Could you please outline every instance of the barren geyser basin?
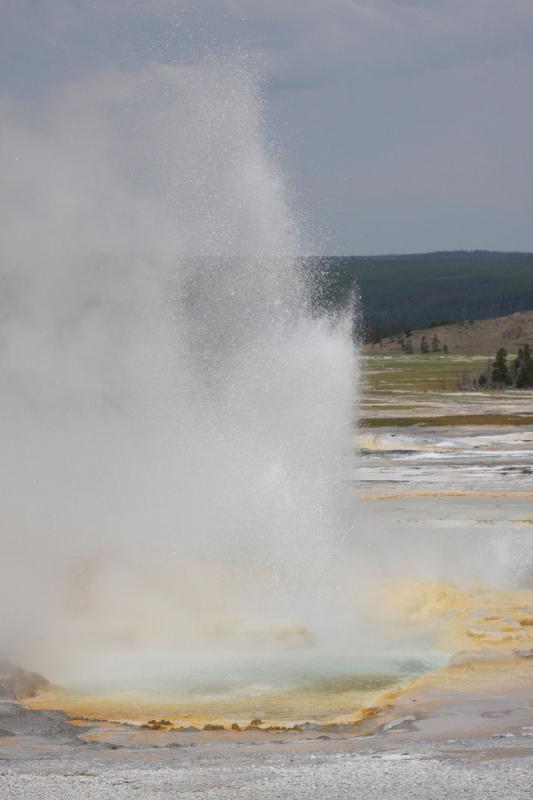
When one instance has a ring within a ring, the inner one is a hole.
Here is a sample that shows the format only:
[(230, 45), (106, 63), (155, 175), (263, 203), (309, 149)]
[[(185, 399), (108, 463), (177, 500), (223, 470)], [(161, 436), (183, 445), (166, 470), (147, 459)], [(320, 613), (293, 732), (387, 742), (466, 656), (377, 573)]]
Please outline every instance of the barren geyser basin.
[[(5, 106), (2, 133), (2, 295), (6, 299), (0, 324), (3, 526), (5, 541), (0, 568), (0, 636), (9, 660), (46, 674), (52, 685), (27, 702), (34, 708), (62, 708), (71, 714), (139, 723), (164, 718), (176, 725), (246, 723), (255, 718), (267, 724), (358, 722), (416, 681), (449, 681), (447, 670), (416, 677), (447, 664), (455, 651), (488, 648), (500, 655), (532, 646), (533, 610), (528, 541), (531, 515), (529, 478), (505, 472), (506, 463), (532, 457), (533, 440), (519, 428), (433, 430), (371, 434), (356, 430), (360, 403), (383, 415), (383, 399), (358, 387), (359, 362), (351, 331), (358, 298), (340, 314), (317, 313), (301, 258), (313, 250), (282, 178), (280, 157), (266, 139), (258, 79), (241, 61), (209, 59), (186, 67), (145, 67), (136, 74), (107, 70), (49, 92), (38, 104), (21, 101)], [(460, 393), (450, 393), (448, 403), (462, 403)]]

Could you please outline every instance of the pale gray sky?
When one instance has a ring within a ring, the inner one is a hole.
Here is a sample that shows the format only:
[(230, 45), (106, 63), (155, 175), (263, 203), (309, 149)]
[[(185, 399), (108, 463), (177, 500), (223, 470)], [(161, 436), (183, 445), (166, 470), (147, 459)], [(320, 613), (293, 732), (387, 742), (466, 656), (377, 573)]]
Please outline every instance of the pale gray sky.
[(0, 76), (2, 94), (31, 103), (52, 86), (78, 80), (105, 66), (136, 67), (147, 61), (172, 62), (193, 59), (204, 52), (238, 48), (263, 64), (269, 128), (282, 153), (290, 184), (324, 251), (357, 254), (471, 248), (533, 250), (533, 1), (525, 0), (245, 0), (0, 0)]

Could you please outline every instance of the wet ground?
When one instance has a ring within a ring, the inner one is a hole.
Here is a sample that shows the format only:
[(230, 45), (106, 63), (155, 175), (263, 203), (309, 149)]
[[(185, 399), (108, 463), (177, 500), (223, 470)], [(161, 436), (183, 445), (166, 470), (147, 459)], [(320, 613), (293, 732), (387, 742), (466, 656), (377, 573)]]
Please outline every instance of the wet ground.
[[(416, 424), (399, 429), (391, 426), (371, 431), (363, 431), (356, 437), (361, 453), (354, 475), (354, 485), (363, 491), (396, 490), (409, 494), (428, 492), (447, 494), (470, 493), (511, 494), (519, 499), (533, 494), (533, 431), (524, 426), (451, 426), (447, 428)], [(525, 518), (533, 521), (533, 508)]]

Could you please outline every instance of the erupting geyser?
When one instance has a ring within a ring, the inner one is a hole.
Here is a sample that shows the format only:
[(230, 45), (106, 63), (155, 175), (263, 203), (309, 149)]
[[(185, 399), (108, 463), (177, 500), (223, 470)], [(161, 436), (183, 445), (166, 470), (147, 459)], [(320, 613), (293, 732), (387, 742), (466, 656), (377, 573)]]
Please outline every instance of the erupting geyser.
[(129, 660), (201, 659), (204, 651), (216, 665), (215, 651), (263, 647), (285, 649), (317, 646), (344, 611), (338, 587), (339, 549), (343, 534), (342, 494), (338, 485), (353, 412), (355, 363), (348, 320), (320, 318), (311, 312), (296, 259), (305, 253), (278, 168), (265, 143), (256, 80), (242, 66), (214, 61), (194, 67), (150, 67), (136, 74), (109, 71), (56, 89), (40, 102), (5, 104), (2, 136), (2, 307), (0, 349), (4, 550), (0, 564), (1, 607), (0, 634), (7, 654), (62, 681), (89, 663), (110, 671), (122, 654)]

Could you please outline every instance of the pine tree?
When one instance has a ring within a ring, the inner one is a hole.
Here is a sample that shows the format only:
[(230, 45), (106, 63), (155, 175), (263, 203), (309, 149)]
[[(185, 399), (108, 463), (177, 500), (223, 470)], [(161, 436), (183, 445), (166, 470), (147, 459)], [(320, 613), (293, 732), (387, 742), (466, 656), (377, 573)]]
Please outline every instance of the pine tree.
[(422, 336), (422, 338), (420, 344), (420, 352), (424, 354), (429, 352), (429, 345), (425, 336)]
[(512, 385), (512, 381), (507, 364), (507, 351), (503, 347), (498, 350), (492, 366), (492, 383), (497, 386), (502, 387), (505, 385)]
[(489, 357), (485, 369), (481, 374), (478, 379), (478, 386), (482, 388), (490, 387), (492, 379), (492, 362)]
[(515, 384), (516, 388), (526, 388), (533, 387), (533, 360), (531, 353), (530, 346), (526, 344), (523, 348), (519, 348), (518, 356), (514, 363), (516, 373)]
[(432, 352), (440, 352), (440, 342), (438, 337), (435, 333), (432, 339), (431, 348)]

